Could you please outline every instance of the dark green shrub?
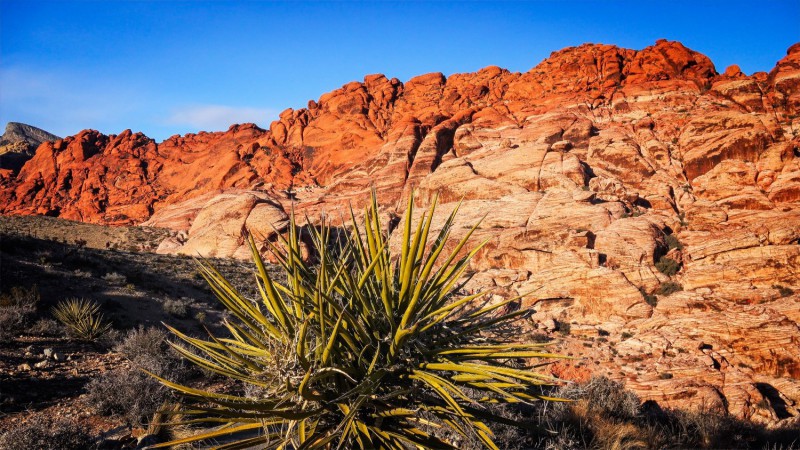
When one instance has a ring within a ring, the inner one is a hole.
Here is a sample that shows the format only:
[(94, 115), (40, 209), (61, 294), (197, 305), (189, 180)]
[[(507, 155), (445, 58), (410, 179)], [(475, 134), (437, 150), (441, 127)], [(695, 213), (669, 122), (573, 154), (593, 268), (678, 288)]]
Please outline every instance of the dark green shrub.
[(659, 260), (655, 265), (655, 266), (659, 271), (668, 276), (674, 276), (678, 272), (680, 268), (680, 264), (676, 261), (672, 259), (665, 256), (662, 256)]
[(645, 289), (643, 288), (639, 288), (639, 290), (643, 297), (645, 301), (645, 302), (654, 307), (656, 307), (658, 302), (657, 296), (652, 294), (647, 293)]
[(655, 292), (656, 294), (664, 296), (668, 296), (676, 292), (682, 291), (683, 287), (678, 283), (672, 281), (663, 283), (659, 286)]
[(665, 240), (666, 246), (667, 244), (668, 249), (672, 249), (683, 250), (683, 244), (678, 240), (677, 236), (673, 234), (668, 234), (670, 235), (666, 235)]
[(777, 285), (777, 284), (772, 286), (773, 288), (778, 290), (781, 297), (788, 297), (792, 295), (793, 295), (794, 291), (790, 288), (782, 285)]

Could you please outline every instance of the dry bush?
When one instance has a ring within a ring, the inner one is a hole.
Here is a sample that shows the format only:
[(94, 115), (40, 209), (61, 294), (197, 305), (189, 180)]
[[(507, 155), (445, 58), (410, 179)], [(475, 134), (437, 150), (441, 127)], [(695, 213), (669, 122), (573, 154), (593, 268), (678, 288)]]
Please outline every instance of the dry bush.
[(97, 448), (92, 439), (80, 425), (65, 419), (56, 420), (40, 416), (36, 416), (26, 422), (20, 424), (0, 435), (0, 449), (7, 450), (89, 450)]
[(780, 428), (768, 429), (758, 424), (734, 418), (723, 411), (708, 409), (693, 411), (662, 409), (650, 401), (644, 409), (635, 394), (625, 390), (621, 383), (600, 377), (583, 384), (575, 384), (556, 390), (555, 395), (575, 400), (570, 403), (556, 403), (551, 411), (539, 411), (540, 425), (556, 434), (540, 439), (536, 445), (525, 448), (568, 449), (596, 448), (601, 449), (721, 448), (730, 449), (794, 449), (800, 444), (800, 429)]
[(65, 328), (55, 320), (46, 318), (41, 318), (34, 323), (28, 330), (29, 333), (33, 335), (54, 337), (63, 336), (66, 332)]
[(27, 289), (22, 287), (14, 287), (7, 293), (0, 296), (0, 342), (9, 340), (16, 336), (25, 332), (31, 321), (35, 315), (37, 306), (40, 300), (40, 296), (37, 288), (35, 285)]
[(161, 404), (170, 397), (169, 391), (154, 379), (137, 369), (128, 369), (122, 368), (105, 374), (93, 380), (86, 386), (87, 394), (85, 400), (86, 404), (98, 414), (112, 416), (117, 416), (123, 419), (129, 424), (135, 426), (140, 426), (146, 423), (155, 413)]
[(123, 285), (128, 281), (125, 276), (120, 274), (116, 272), (112, 272), (107, 274), (103, 275), (102, 279), (112, 284)]
[[(600, 415), (623, 419), (631, 419), (639, 416), (641, 402), (635, 394), (625, 389), (623, 384), (604, 377), (596, 377), (583, 384), (571, 384), (560, 389), (557, 394), (563, 398), (573, 400), (586, 400), (590, 412)], [(569, 403), (562, 403), (557, 405), (556, 409), (571, 407)]]
[(168, 314), (177, 318), (186, 318), (189, 314), (189, 310), (187, 305), (185, 301), (171, 299), (167, 299), (162, 306), (163, 311)]
[(167, 341), (165, 332), (152, 327), (148, 328), (141, 327), (131, 330), (114, 346), (114, 350), (124, 355), (132, 364), (131, 369), (121, 368), (94, 380), (87, 385), (87, 404), (100, 414), (120, 416), (133, 425), (141, 425), (147, 422), (156, 412), (161, 404), (171, 397), (169, 390), (142, 371), (172, 379), (185, 380), (191, 373), (180, 357), (172, 350)]
[(183, 361), (168, 344), (166, 332), (156, 328), (140, 326), (136, 329), (130, 330), (120, 342), (114, 346), (114, 350), (124, 355), (136, 368), (145, 370), (156, 375), (173, 379), (185, 379), (189, 370)]

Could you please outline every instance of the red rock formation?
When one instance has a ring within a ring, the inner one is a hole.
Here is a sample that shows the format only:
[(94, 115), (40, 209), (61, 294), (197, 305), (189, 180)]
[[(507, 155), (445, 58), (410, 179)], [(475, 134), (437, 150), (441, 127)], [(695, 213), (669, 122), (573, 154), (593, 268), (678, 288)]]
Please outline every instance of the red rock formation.
[[(435, 72), (403, 82), (376, 74), (346, 85), (297, 110), (286, 110), (266, 131), (251, 125), (232, 126), (227, 132), (177, 136), (158, 144), (137, 133), (105, 136), (91, 130), (40, 148), (18, 175), (0, 174), (0, 210), (7, 214), (47, 214), (106, 224), (141, 223), (184, 231), (181, 239), (162, 244), (162, 252), (245, 257), (239, 232), (245, 227), (265, 236), (284, 226), (290, 205), (314, 218), (324, 211), (337, 217), (350, 202), (359, 207), (374, 186), (387, 216), (402, 216), (412, 188), (421, 207), (438, 194), (442, 205), (434, 220), (442, 224), (450, 206), (463, 199), (456, 235), (485, 215), (476, 237), (489, 241), (472, 263), (476, 273), (469, 288), (492, 288), (499, 296), (534, 291), (521, 305), (535, 309), (535, 324), (571, 324), (573, 336), (565, 340), (565, 350), (584, 355), (586, 339), (595, 339), (592, 366), (567, 362), (556, 368), (560, 374), (602, 372), (624, 380), (642, 396), (670, 405), (720, 403), (736, 414), (771, 421), (784, 418), (768, 407), (776, 391), (787, 408), (779, 414), (798, 415), (800, 355), (800, 294), (800, 255), (800, 44), (793, 46), (771, 72), (746, 75), (733, 65), (719, 75), (708, 58), (674, 42), (661, 41), (640, 51), (590, 44), (558, 51), (526, 73), (512, 73), (496, 67), (447, 77)], [(677, 274), (664, 274), (662, 257), (676, 261)], [(680, 284), (684, 292), (666, 293)]]

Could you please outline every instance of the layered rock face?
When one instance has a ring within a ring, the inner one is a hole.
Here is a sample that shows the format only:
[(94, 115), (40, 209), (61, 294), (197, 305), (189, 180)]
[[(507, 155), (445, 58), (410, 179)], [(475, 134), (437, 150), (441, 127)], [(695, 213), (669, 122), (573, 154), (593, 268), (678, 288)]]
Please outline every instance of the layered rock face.
[(586, 359), (553, 366), (554, 374), (577, 379), (596, 372), (623, 380), (641, 396), (668, 406), (720, 406), (740, 416), (772, 422), (798, 416), (800, 397), (800, 149), (800, 45), (793, 46), (771, 72), (746, 76), (734, 65), (719, 75), (709, 59), (675, 42), (661, 41), (639, 52), (608, 45), (584, 45), (559, 51), (526, 73), (514, 73), (495, 67), (458, 75), (427, 74), (402, 83), (376, 74), (346, 85), (297, 110), (287, 110), (265, 131), (253, 125), (234, 126), (226, 132), (173, 137), (159, 144), (137, 133), (105, 136), (91, 130), (39, 148), (17, 176), (3, 181), (0, 204), (4, 214), (46, 214), (102, 224), (147, 223), (184, 232), (161, 246), (164, 252), (246, 257), (240, 232), (247, 229), (266, 240), (286, 227), (289, 208), (315, 219), (324, 213), (338, 221), (349, 204), (360, 207), (374, 186), (386, 217), (402, 217), (411, 191), (422, 208), (439, 195), (438, 224), (461, 199), (456, 235), (485, 215), (475, 238), (489, 241), (472, 262), (475, 274), (468, 289), (490, 289), (497, 298), (533, 291), (519, 306), (536, 311), (525, 332), (562, 332), (564, 350)]
[(20, 169), (24, 163), (33, 156), (38, 146), (45, 142), (51, 142), (60, 139), (59, 137), (36, 127), (16, 122), (9, 122), (6, 126), (4, 134), (0, 138), (0, 177), (9, 177)]

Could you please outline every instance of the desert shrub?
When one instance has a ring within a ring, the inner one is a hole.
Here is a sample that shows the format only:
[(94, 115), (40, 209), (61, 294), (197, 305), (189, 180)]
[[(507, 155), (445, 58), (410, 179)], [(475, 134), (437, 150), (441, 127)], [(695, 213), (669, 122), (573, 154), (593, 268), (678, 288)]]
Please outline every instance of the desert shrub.
[(7, 293), (0, 296), (0, 341), (6, 341), (26, 331), (29, 324), (36, 312), (37, 305), (40, 300), (40, 296), (37, 288), (35, 285), (27, 289), (22, 287), (14, 287)]
[(88, 435), (83, 427), (76, 423), (65, 419), (52, 419), (39, 415), (23, 423), (19, 424), (0, 435), (0, 449), (7, 450), (50, 450), (56, 448), (63, 450), (87, 450), (96, 448), (90, 435)]
[(61, 324), (54, 320), (46, 318), (41, 318), (34, 323), (28, 330), (30, 334), (44, 336), (61, 336), (64, 334), (65, 330)]
[(163, 302), (162, 308), (164, 312), (178, 318), (186, 318), (189, 314), (189, 310), (186, 303), (180, 300), (168, 299)]
[(632, 422), (640, 415), (640, 401), (636, 395), (624, 389), (622, 384), (603, 377), (595, 377), (586, 383), (566, 385), (553, 394), (573, 401), (568, 403), (556, 403), (548, 415), (540, 415), (542, 427), (555, 431), (555, 435), (542, 437), (537, 445), (528, 448), (567, 449), (600, 448), (630, 449), (647, 447), (648, 437), (646, 433)]
[[(683, 410), (659, 408), (653, 401), (641, 405), (636, 395), (626, 390), (621, 383), (602, 377), (592, 379), (586, 383), (569, 385), (554, 391), (553, 395), (571, 399), (571, 403), (555, 403), (545, 415), (541, 408), (532, 413), (538, 415), (538, 425), (556, 434), (540, 436), (536, 444), (522, 448), (566, 449), (605, 448), (623, 449), (666, 448), (785, 449), (797, 448), (798, 425), (766, 429), (763, 425), (737, 419), (718, 409)], [(515, 442), (521, 442), (524, 437), (517, 436)], [(663, 379), (669, 379), (670, 375), (664, 374)]]
[(668, 234), (670, 235), (666, 235), (665, 240), (666, 246), (667, 244), (668, 249), (673, 250), (671, 249), (683, 250), (683, 244), (678, 240), (677, 236), (673, 234)]
[(108, 333), (111, 328), (111, 324), (105, 321), (103, 315), (99, 312), (100, 308), (98, 304), (90, 300), (74, 298), (59, 302), (52, 310), (54, 317), (64, 325), (65, 325), (69, 335), (80, 340), (94, 341)]
[[(713, 409), (702, 409), (693, 411), (675, 410), (658, 411), (655, 415), (650, 415), (649, 421), (642, 423), (653, 431), (654, 441), (667, 445), (678, 446), (682, 448), (760, 448), (751, 444), (759, 432), (757, 427), (735, 419), (722, 411)], [(741, 435), (743, 430), (745, 435)]]
[(89, 382), (86, 386), (87, 395), (84, 400), (87, 406), (99, 414), (103, 415), (120, 417), (133, 426), (140, 426), (146, 423), (170, 396), (170, 391), (153, 378), (136, 368), (121, 368), (102, 375)]
[(676, 292), (682, 291), (683, 287), (678, 283), (669, 281), (671, 282), (666, 282), (659, 285), (655, 292), (656, 294), (664, 296), (668, 296)]
[(7, 308), (0, 308), (0, 342), (7, 341), (12, 339), (25, 331), (29, 319), (30, 313), (18, 308), (9, 307)]
[(0, 296), (0, 308), (13, 307), (35, 310), (40, 300), (40, 295), (37, 286), (34, 285), (29, 288), (19, 287), (12, 287), (9, 292)]
[(132, 363), (135, 368), (142, 369), (159, 376), (171, 379), (181, 379), (185, 378), (187, 371), (181, 358), (168, 344), (166, 332), (154, 327), (145, 328), (141, 326), (136, 329), (131, 330), (114, 346), (114, 350), (122, 354)]
[(237, 320), (226, 323), (231, 338), (200, 340), (170, 329), (192, 349), (175, 348), (192, 363), (250, 386), (249, 395), (198, 390), (162, 379), (163, 383), (184, 396), (185, 407), (179, 411), (187, 418), (217, 426), (186, 441), (199, 441), (223, 437), (237, 448), (264, 445), (279, 448), (453, 448), (450, 439), (424, 430), (428, 427), (449, 429), (461, 440), (476, 439), (488, 448), (497, 448), (487, 424), (524, 425), (500, 416), (486, 405), (522, 401), (534, 403), (550, 398), (542, 389), (554, 380), (533, 370), (542, 358), (558, 357), (545, 352), (543, 343), (514, 343), (519, 331), (513, 325), (528, 311), (502, 312), (513, 299), (487, 305), (482, 294), (460, 295), (458, 286), (476, 249), (461, 253), (477, 225), (451, 246), (448, 241), (454, 224), (456, 210), (445, 220), (441, 232), (431, 235), (435, 204), (414, 227), (413, 198), (409, 200), (405, 223), (395, 231), (401, 234), (399, 255), (391, 254), (386, 229), (381, 225), (375, 196), (366, 211), (361, 225), (354, 219), (346, 239), (333, 242), (329, 226), (309, 227), (313, 264), (302, 258), (298, 229), (292, 217), (288, 236), (274, 252), (288, 279), (285, 283), (276, 281), (266, 270), (253, 238), (249, 237), (261, 299), (255, 303), (242, 295), (209, 263), (201, 263), (201, 272), (218, 298)]
[(647, 291), (640, 287), (639, 290), (643, 297), (645, 301), (645, 302), (654, 307), (656, 307), (658, 302), (657, 296), (652, 294), (647, 293)]
[[(556, 395), (566, 399), (587, 401), (589, 411), (600, 415), (623, 419), (631, 419), (639, 415), (641, 402), (635, 394), (625, 389), (622, 383), (603, 377), (594, 377), (586, 383), (568, 385), (558, 390)], [(556, 408), (570, 408), (570, 403), (557, 404)]]
[(659, 271), (668, 276), (673, 276), (679, 271), (680, 267), (680, 263), (666, 256), (662, 256), (659, 260), (655, 265), (655, 266)]
[(113, 284), (122, 285), (126, 283), (127, 281), (126, 277), (116, 272), (112, 272), (110, 273), (106, 273), (102, 278), (106, 281)]
[(792, 295), (793, 295), (794, 291), (790, 288), (782, 285), (777, 285), (777, 284), (772, 286), (773, 288), (778, 290), (781, 297), (788, 297)]
[(89, 271), (85, 271), (80, 269), (76, 269), (73, 271), (73, 275), (77, 277), (84, 278), (91, 278), (93, 274)]

